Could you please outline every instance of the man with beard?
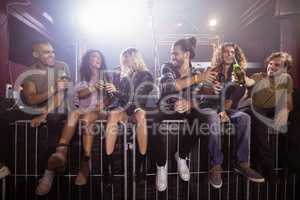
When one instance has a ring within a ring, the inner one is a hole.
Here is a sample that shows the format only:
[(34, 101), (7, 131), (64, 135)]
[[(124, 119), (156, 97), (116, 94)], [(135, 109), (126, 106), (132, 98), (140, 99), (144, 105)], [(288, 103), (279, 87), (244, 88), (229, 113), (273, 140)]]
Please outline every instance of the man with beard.
[(205, 123), (209, 128), (204, 131), (190, 131), (185, 129), (180, 133), (179, 151), (175, 155), (178, 171), (180, 176), (183, 181), (190, 181), (190, 172), (186, 160), (188, 156), (201, 134), (209, 134), (209, 149), (211, 160), (211, 170), (209, 174), (209, 181), (212, 186), (218, 188), (222, 187), (221, 170), (221, 165), (223, 160), (223, 156), (220, 150), (220, 120), (216, 111), (209, 108), (200, 108), (195, 102), (191, 95), (197, 88), (200, 83), (207, 82), (213, 82), (216, 78), (217, 73), (209, 70), (201, 73), (193, 68), (190, 61), (195, 57), (196, 38), (193, 37), (188, 39), (180, 39), (173, 44), (171, 51), (171, 62), (167, 63), (162, 66), (162, 75), (160, 81), (160, 90), (161, 94), (160, 103), (160, 110), (155, 120), (155, 124), (157, 132), (153, 136), (155, 147), (156, 162), (157, 166), (156, 183), (156, 187), (158, 191), (162, 191), (166, 190), (167, 186), (168, 175), (166, 153), (166, 138), (160, 130), (160, 125), (163, 120), (177, 120), (179, 119), (188, 121), (189, 127), (193, 126), (194, 123), (198, 121), (202, 124)]

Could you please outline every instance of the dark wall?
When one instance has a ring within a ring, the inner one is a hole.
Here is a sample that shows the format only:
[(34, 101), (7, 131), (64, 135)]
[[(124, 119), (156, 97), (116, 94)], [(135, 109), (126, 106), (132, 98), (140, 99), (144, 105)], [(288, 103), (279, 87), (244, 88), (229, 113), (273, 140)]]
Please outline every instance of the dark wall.
[(9, 80), (9, 76), (7, 68), (8, 68), (8, 28), (6, 10), (5, 1), (0, 1), (0, 96), (2, 96), (4, 95), (4, 91), (5, 85)]

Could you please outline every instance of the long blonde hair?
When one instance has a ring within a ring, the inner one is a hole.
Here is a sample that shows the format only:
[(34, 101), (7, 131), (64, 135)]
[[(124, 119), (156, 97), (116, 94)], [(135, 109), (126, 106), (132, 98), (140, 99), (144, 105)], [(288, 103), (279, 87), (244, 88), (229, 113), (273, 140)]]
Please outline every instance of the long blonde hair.
[[(146, 65), (142, 56), (136, 48), (128, 48), (123, 51), (120, 56), (121, 74), (124, 75), (131, 74), (129, 73), (140, 71), (148, 71), (148, 69)], [(129, 63), (125, 64), (123, 63), (124, 59), (127, 59), (127, 61)]]

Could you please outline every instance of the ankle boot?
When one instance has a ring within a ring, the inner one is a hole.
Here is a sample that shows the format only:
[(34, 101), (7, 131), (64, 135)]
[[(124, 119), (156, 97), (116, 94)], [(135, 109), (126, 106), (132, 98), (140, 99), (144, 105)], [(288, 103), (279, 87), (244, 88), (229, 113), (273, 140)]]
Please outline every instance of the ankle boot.
[(88, 179), (90, 172), (90, 156), (84, 156), (82, 160), (81, 166), (77, 176), (76, 177), (75, 181), (75, 185), (82, 186), (87, 184)]
[(143, 155), (139, 153), (137, 153), (136, 156), (136, 162), (135, 171), (136, 181), (138, 182), (147, 180), (146, 179), (146, 155), (147, 154)]
[(103, 179), (104, 183), (109, 184), (113, 184), (113, 178), (114, 174), (113, 165), (113, 156), (111, 155), (106, 155), (104, 156), (103, 165)]
[(58, 172), (63, 172), (65, 167), (65, 163), (67, 158), (68, 146), (67, 144), (59, 144), (56, 149), (56, 152), (51, 155), (48, 160), (48, 168), (52, 170), (56, 170)]

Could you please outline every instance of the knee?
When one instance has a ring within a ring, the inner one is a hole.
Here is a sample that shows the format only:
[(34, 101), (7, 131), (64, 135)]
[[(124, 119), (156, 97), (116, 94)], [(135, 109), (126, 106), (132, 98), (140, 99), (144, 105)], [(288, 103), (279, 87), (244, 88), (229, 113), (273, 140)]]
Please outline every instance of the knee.
[(120, 120), (120, 113), (118, 112), (112, 112), (108, 114), (107, 123), (110, 124), (115, 124), (119, 122)]
[(251, 118), (249, 114), (242, 112), (238, 112), (238, 118), (237, 116), (238, 120), (238, 121), (242, 121), (243, 123), (250, 124), (251, 122)]
[(97, 119), (98, 118), (96, 118), (92, 115), (90, 114), (92, 113), (88, 114), (87, 114), (83, 116), (82, 120), (85, 125), (90, 125), (94, 124)]
[(136, 120), (138, 124), (144, 124), (146, 121), (146, 112), (144, 110), (140, 110), (136, 112), (135, 115)]
[(215, 111), (209, 111), (211, 112), (207, 113), (207, 119), (208, 123), (215, 124), (219, 124), (221, 123), (220, 118), (217, 112)]
[(71, 112), (68, 117), (68, 123), (72, 124), (76, 123), (79, 117), (79, 113), (75, 112)]

